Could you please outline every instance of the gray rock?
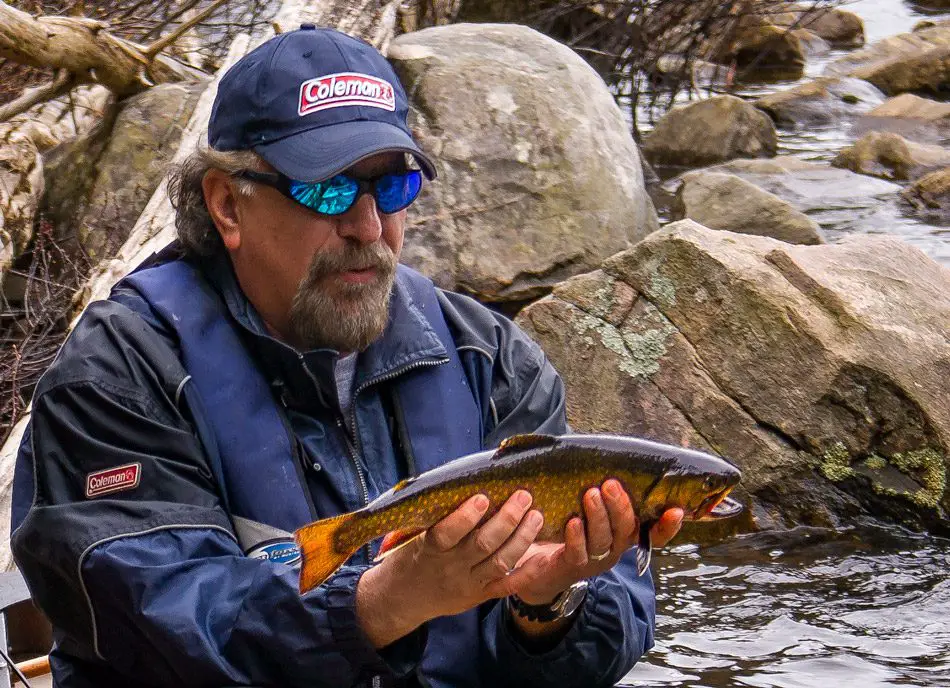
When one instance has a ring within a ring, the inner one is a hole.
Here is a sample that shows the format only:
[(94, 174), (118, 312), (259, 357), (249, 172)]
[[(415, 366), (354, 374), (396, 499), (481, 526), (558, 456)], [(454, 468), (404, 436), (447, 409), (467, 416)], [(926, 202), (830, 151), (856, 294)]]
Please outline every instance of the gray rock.
[(682, 175), (672, 210), (673, 220), (689, 218), (709, 228), (762, 236), (767, 236), (787, 242), (801, 244), (817, 244), (823, 242), (818, 225), (785, 201), (732, 174), (698, 171)]
[(854, 129), (859, 134), (874, 130), (896, 133), (908, 139), (925, 143), (950, 144), (950, 104), (926, 98), (913, 94), (903, 94), (886, 101), (868, 112), (856, 121)]
[(864, 515), (950, 533), (947, 457), (950, 453), (950, 406), (946, 402), (946, 381), (950, 368), (950, 273), (919, 251), (894, 238), (861, 236), (836, 244), (809, 247), (708, 229), (688, 220), (669, 225), (633, 247), (606, 260), (601, 270), (562, 283), (550, 296), (525, 308), (516, 320), (537, 339), (566, 382), (569, 420), (578, 431), (627, 433), (714, 451), (735, 460), (744, 470), (742, 488), (755, 513), (766, 513), (787, 524), (838, 526)]
[(858, 226), (863, 231), (890, 231), (900, 213), (897, 202), (900, 186), (892, 182), (821, 164), (783, 156), (768, 160), (737, 160), (710, 168), (709, 171), (735, 174), (786, 201), (818, 223), (825, 232), (829, 240), (837, 238), (841, 232), (851, 232)]
[(878, 41), (864, 49), (839, 58), (826, 67), (825, 74), (832, 76), (850, 76), (867, 80), (889, 95), (913, 91), (929, 91), (937, 94), (950, 87), (950, 21), (937, 22), (909, 33), (901, 34)]
[(402, 35), (390, 45), (389, 54), (414, 104), (410, 122), (422, 146), (438, 160), (439, 179), (429, 186), (411, 212), (403, 260), (449, 288), (460, 289), (491, 301), (526, 300), (544, 294), (565, 277), (594, 268), (607, 255), (628, 247), (657, 228), (656, 214), (645, 190), (639, 153), (620, 110), (600, 77), (569, 48), (524, 26), (457, 24)]
[(902, 192), (902, 198), (913, 208), (915, 213), (925, 221), (950, 227), (950, 166), (924, 176)]
[(111, 257), (123, 245), (136, 221), (164, 175), (199, 96), (206, 84), (199, 82), (158, 85), (125, 100), (113, 119), (108, 117), (101, 126), (52, 154), (46, 166), (47, 193), (44, 199), (44, 213), (54, 224), (56, 233), (61, 239), (77, 241), (84, 251), (94, 262)]
[(868, 82), (848, 77), (825, 77), (812, 80), (786, 90), (764, 96), (755, 101), (755, 106), (767, 112), (778, 125), (788, 127), (807, 127), (819, 124), (827, 124), (866, 113), (885, 101), (885, 96), (881, 91)]
[(950, 165), (950, 150), (940, 146), (916, 143), (893, 133), (870, 132), (853, 145), (841, 151), (832, 163), (836, 167), (848, 169), (858, 173), (894, 180), (912, 180), (938, 168)]
[(777, 148), (777, 134), (771, 119), (752, 105), (736, 97), (724, 95), (674, 108), (659, 121), (656, 127), (644, 140), (643, 147), (645, 156), (656, 165), (691, 167), (713, 164), (739, 157), (767, 157), (775, 155)]

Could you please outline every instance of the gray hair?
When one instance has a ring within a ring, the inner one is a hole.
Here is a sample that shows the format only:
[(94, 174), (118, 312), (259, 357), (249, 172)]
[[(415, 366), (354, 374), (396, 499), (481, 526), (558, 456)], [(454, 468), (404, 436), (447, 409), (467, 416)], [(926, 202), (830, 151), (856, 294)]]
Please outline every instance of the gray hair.
[[(167, 184), (170, 201), (176, 212), (175, 223), (179, 241), (186, 255), (197, 257), (209, 256), (223, 249), (223, 244), (206, 206), (202, 185), (205, 174), (212, 169), (218, 169), (229, 174), (245, 169), (262, 170), (263, 166), (261, 158), (252, 151), (216, 151), (201, 144), (195, 151), (170, 171)], [(254, 194), (254, 185), (247, 180), (235, 179), (238, 192), (246, 197)]]

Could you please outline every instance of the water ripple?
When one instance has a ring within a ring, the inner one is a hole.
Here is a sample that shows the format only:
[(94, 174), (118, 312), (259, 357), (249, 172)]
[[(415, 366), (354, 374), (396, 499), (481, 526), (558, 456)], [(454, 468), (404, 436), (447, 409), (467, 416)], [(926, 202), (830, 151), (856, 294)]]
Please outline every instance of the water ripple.
[(950, 578), (950, 541), (869, 527), (843, 533), (811, 529), (743, 536), (713, 548), (679, 547), (658, 556), (658, 645), (625, 680), (625, 685), (718, 688), (773, 686), (779, 688), (815, 687), (950, 686)]

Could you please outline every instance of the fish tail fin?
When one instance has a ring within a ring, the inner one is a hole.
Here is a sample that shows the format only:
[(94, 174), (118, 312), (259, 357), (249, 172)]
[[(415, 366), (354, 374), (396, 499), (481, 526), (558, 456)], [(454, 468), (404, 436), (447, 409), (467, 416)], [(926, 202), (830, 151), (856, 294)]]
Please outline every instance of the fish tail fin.
[(421, 535), (425, 531), (421, 529), (412, 529), (393, 531), (384, 536), (378, 553), (373, 562), (378, 563), (396, 551), (407, 545)]
[(652, 545), (650, 531), (654, 522), (645, 522), (640, 525), (639, 539), (637, 545), (636, 558), (638, 575), (641, 576), (648, 571), (652, 556)]
[(299, 585), (301, 595), (323, 583), (353, 555), (364, 542), (357, 537), (340, 537), (351, 532), (358, 512), (354, 512), (317, 521), (295, 531), (295, 540), (300, 548), (302, 561)]

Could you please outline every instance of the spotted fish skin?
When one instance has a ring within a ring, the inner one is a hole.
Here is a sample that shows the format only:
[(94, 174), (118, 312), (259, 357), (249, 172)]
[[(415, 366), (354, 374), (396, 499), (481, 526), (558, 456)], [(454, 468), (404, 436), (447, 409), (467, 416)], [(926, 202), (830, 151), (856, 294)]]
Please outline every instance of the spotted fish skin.
[[(704, 519), (740, 480), (740, 471), (725, 459), (701, 452), (630, 437), (611, 435), (518, 435), (507, 440), (497, 449), (469, 455), (402, 482), (360, 510), (305, 526), (295, 534), (302, 553), (301, 592), (321, 584), (363, 544), (389, 533), (399, 533), (390, 544), (401, 544), (444, 518), (477, 492), (487, 495), (491, 503), (486, 518), (497, 512), (514, 490), (525, 489), (533, 495), (533, 507), (544, 514), (544, 525), (537, 540), (562, 543), (565, 526), (573, 516), (583, 515), (583, 496), (589, 488), (602, 485), (609, 477), (619, 481), (630, 496), (637, 517), (643, 525), (655, 521), (665, 509), (682, 507), (685, 519)], [(384, 542), (384, 552), (392, 547)]]

